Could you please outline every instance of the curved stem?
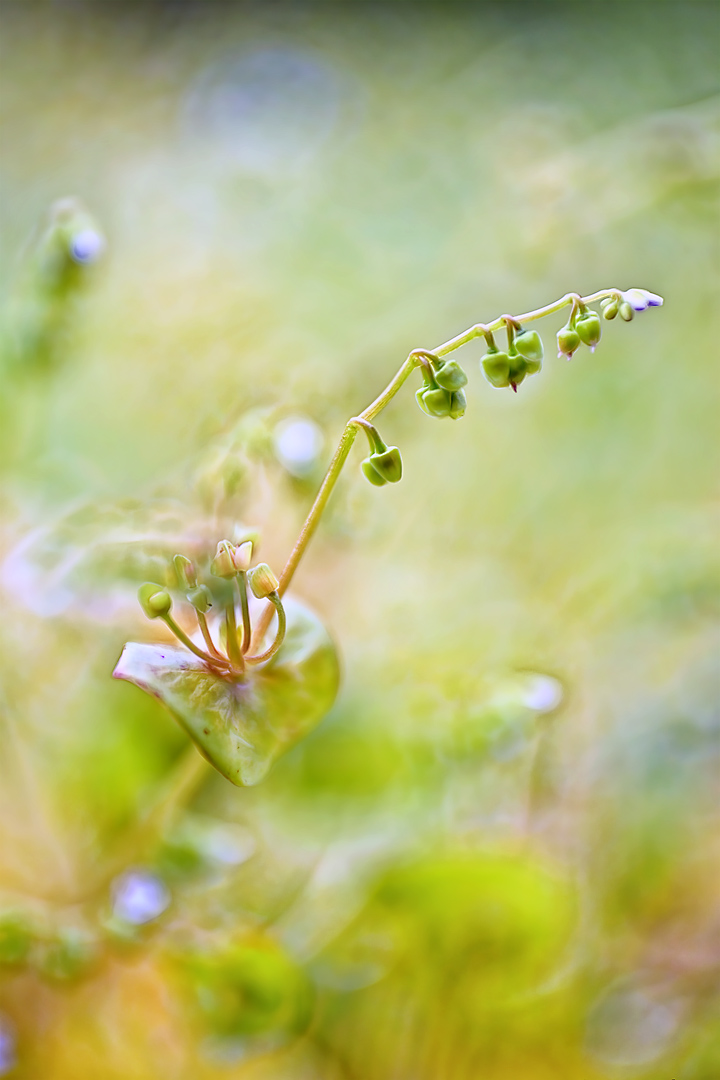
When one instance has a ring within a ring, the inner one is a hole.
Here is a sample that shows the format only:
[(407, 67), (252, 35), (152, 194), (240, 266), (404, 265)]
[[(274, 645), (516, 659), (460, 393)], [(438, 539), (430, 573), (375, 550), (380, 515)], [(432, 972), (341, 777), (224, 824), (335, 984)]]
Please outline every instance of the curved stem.
[(431, 388), (436, 388), (437, 384), (435, 380), (433, 362), (439, 358), (424, 350), (414, 350), (409, 355), (408, 359), (414, 358), (421, 369), (424, 382), (426, 387)]
[(278, 622), (278, 627), (275, 639), (272, 644), (266, 651), (261, 654), (252, 656), (246, 656), (245, 659), (248, 664), (259, 664), (265, 662), (277, 653), (285, 637), (286, 629), (286, 614), (280, 598), (277, 592), (269, 594), (268, 599), (277, 612)]
[(485, 324), (477, 324), (476, 328), (478, 332), (478, 336), (484, 336), (489, 349), (492, 353), (498, 350), (492, 333)]
[(168, 627), (181, 643), (197, 656), (210, 665), (216, 667), (221, 665), (225, 667), (230, 667), (230, 663), (225, 658), (221, 657), (217, 658), (205, 652), (196, 645), (180, 627), (175, 621), (170, 614), (166, 614), (161, 617)]
[[(601, 290), (583, 297), (575, 293), (567, 293), (548, 305), (514, 316), (501, 316), (488, 323), (478, 323), (432, 350), (417, 349), (412, 351), (383, 391), (355, 420), (371, 420), (384, 409), (398, 392), (416, 367), (448, 354), (482, 335), (490, 344), (492, 332), (507, 327), (507, 319), (518, 325), (534, 321), (556, 312), (576, 301), (585, 304), (594, 303), (619, 292), (616, 288)], [(354, 441), (358, 429), (352, 420), (347, 424), (320, 488), (280, 578), (279, 595), (284, 594), (314, 533)], [(273, 607), (268, 604), (261, 614), (254, 630), (252, 643), (255, 648), (262, 639), (273, 615)]]
[(366, 433), (370, 447), (371, 453), (382, 453), (387, 450), (387, 446), (382, 439), (376, 427), (367, 420), (360, 417), (353, 417), (349, 422), (360, 426)]

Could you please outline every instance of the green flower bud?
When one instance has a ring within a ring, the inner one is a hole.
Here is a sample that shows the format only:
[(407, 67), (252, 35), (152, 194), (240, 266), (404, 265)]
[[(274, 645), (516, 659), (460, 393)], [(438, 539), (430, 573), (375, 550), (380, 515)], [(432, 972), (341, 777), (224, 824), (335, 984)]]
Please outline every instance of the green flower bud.
[(361, 464), (361, 468), (365, 476), (372, 485), (379, 486), (383, 486), (388, 482), (375, 468), (370, 458), (365, 458)]
[(233, 563), (236, 571), (248, 571), (252, 559), (253, 549), (253, 544), (251, 539), (238, 544), (233, 553)]
[(416, 394), (416, 398), (421, 408), (429, 415), (438, 418), (443, 418), (450, 415), (451, 403), (451, 394), (447, 391), (439, 387), (435, 388), (421, 388)]
[(467, 384), (467, 375), (461, 366), (455, 360), (450, 360), (443, 363), (441, 367), (435, 373), (435, 379), (438, 385), (445, 390), (453, 392), (459, 390)]
[(388, 447), (385, 451), (372, 453), (366, 460), (370, 462), (375, 471), (386, 481), (392, 483), (398, 482), (402, 476), (402, 461), (399, 449), (396, 447)]
[(601, 304), (603, 317), (606, 320), (611, 321), (617, 316), (619, 308), (619, 300), (615, 297), (614, 297), (604, 299)]
[(465, 414), (466, 408), (466, 395), (462, 389), (452, 393), (450, 407), (450, 418), (454, 420), (461, 418)]
[(533, 330), (521, 330), (516, 333), (514, 341), (515, 348), (525, 359), (534, 362), (541, 362), (544, 355), (544, 351), (542, 341), (538, 333)]
[(569, 360), (580, 345), (581, 341), (580, 337), (576, 330), (569, 324), (560, 329), (557, 334), (558, 354), (560, 359), (563, 355)]
[(212, 605), (212, 595), (208, 587), (201, 584), (192, 589), (187, 592), (186, 597), (189, 603), (199, 612), (203, 614), (207, 612)]
[(501, 352), (496, 349), (490, 351), (483, 357), (481, 362), (485, 378), (489, 381), (491, 385), (497, 388), (504, 388), (510, 386), (509, 377), (510, 360), (507, 352)]
[(266, 597), (278, 589), (279, 583), (271, 569), (266, 563), (261, 563), (249, 571), (248, 578), (251, 588), (256, 598), (261, 599)]
[(138, 599), (145, 614), (148, 618), (156, 618), (168, 613), (171, 609), (172, 605), (172, 600), (169, 593), (160, 586), (154, 583), (144, 583), (138, 591)]
[(234, 561), (234, 556), (235, 548), (229, 541), (223, 540), (218, 543), (215, 557), (210, 568), (211, 572), (214, 576), (226, 579), (233, 578), (237, 572)]
[(594, 350), (600, 339), (601, 335), (601, 324), (599, 316), (593, 311), (588, 310), (577, 317), (575, 325), (578, 334), (582, 342)]
[(509, 372), (508, 376), (509, 382), (515, 392), (517, 391), (517, 387), (523, 382), (528, 372), (526, 359), (515, 352), (508, 353), (509, 363)]
[(619, 313), (622, 319), (627, 322), (632, 321), (635, 313), (631, 303), (624, 301), (619, 304)]
[(187, 558), (180, 554), (176, 554), (173, 558), (173, 563), (178, 580), (180, 586), (185, 589), (191, 589), (195, 587), (197, 583), (195, 568), (192, 562)]

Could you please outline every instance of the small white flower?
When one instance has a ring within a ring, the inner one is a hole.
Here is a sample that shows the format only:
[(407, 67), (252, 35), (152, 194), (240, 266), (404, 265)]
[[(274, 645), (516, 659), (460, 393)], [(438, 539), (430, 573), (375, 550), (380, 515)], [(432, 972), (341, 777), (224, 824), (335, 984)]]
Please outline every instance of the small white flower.
[(664, 301), (662, 297), (645, 289), (633, 288), (622, 294), (624, 300), (628, 302), (634, 310), (639, 312), (645, 310), (649, 307), (662, 306)]

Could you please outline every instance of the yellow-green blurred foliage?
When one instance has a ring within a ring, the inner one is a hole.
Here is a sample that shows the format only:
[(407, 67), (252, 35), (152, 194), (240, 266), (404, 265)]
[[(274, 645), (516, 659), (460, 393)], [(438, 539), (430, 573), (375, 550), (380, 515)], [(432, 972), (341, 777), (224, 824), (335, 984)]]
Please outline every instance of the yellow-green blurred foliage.
[[(719, 7), (713, 3), (279, 4), (5, 0), (0, 9), (0, 282), (2, 289), (0, 744), (0, 1073), (24, 1080), (476, 1080), (709, 1080), (720, 1075), (720, 847), (718, 464), (718, 178), (720, 171)], [(241, 522), (262, 532), (261, 557), (280, 570), (343, 424), (379, 392), (412, 347), (430, 348), (476, 322), (608, 286), (644, 286), (665, 296), (665, 307), (604, 325), (601, 346), (563, 363), (551, 348), (562, 316), (537, 325), (547, 344), (544, 371), (513, 393), (492, 389), (479, 375), (480, 343), (457, 355), (470, 374), (466, 418), (441, 424), (420, 413), (407, 386), (378, 422), (382, 435), (404, 453), (404, 482), (376, 490), (363, 481), (356, 449), (294, 587), (329, 624), (343, 654), (344, 686), (331, 714), (258, 788), (238, 790), (210, 770), (183, 803), (186, 738), (159, 703), (109, 676), (125, 639), (155, 639), (133, 598), (139, 580), (165, 580), (174, 551), (201, 556)], [(278, 461), (277, 424), (296, 416), (314, 421), (314, 451), (301, 470)], [(72, 219), (98, 258), (65, 273), (51, 238)]]

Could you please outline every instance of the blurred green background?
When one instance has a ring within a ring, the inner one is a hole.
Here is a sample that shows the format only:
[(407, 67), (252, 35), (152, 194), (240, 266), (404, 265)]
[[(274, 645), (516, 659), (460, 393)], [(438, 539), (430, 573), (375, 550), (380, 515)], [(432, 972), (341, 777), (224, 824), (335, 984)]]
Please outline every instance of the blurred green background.
[[(712, 1080), (720, 1074), (720, 796), (717, 319), (720, 149), (719, 7), (714, 3), (289, 4), (5, 1), (0, 8), (0, 285), (2, 289), (0, 746), (0, 1075), (43, 1080), (246, 1077), (267, 1080), (662, 1080)], [(546, 367), (515, 394), (492, 389), (479, 375), (480, 343), (456, 355), (471, 375), (463, 422), (439, 424), (420, 413), (407, 386), (378, 422), (385, 439), (402, 447), (406, 474), (399, 487), (369, 488), (354, 454), (293, 587), (328, 623), (343, 655), (344, 685), (330, 716), (257, 787), (239, 791), (209, 769), (181, 800), (186, 738), (160, 704), (110, 677), (125, 639), (155, 640), (134, 599), (138, 581), (160, 575), (174, 551), (206, 552), (239, 521), (262, 530), (261, 556), (280, 570), (345, 421), (378, 393), (412, 347), (430, 348), (476, 322), (606, 287), (646, 287), (665, 296), (664, 308), (605, 325), (600, 348), (566, 363), (553, 356), (557, 315), (545, 321)], [(64, 197), (91, 245), (64, 277), (49, 273), (48, 222)], [(298, 464), (279, 435), (297, 417), (312, 451)]]

